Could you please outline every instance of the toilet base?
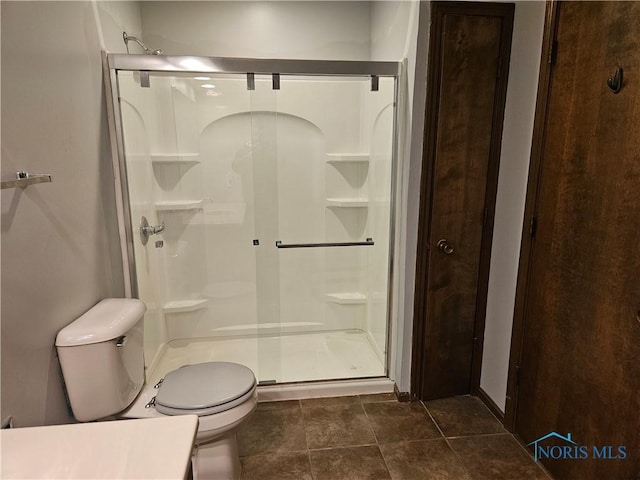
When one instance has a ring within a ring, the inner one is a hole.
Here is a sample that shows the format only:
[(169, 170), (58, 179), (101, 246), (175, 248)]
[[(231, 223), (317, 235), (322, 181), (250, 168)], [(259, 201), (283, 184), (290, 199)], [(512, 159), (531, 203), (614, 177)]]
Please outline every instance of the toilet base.
[(195, 445), (192, 460), (193, 474), (194, 480), (239, 480), (241, 475), (241, 464), (239, 456), (239, 452), (235, 432), (218, 438), (211, 442)]

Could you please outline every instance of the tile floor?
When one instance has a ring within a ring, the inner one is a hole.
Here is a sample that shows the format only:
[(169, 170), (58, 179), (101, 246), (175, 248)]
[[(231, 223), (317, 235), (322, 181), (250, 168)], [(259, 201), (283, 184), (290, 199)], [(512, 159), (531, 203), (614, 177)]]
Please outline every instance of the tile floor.
[(261, 403), (247, 425), (240, 430), (238, 439), (243, 469), (242, 480), (381, 480), (549, 480), (549, 476), (536, 464), (528, 453), (477, 398), (464, 396), (426, 402), (398, 403), (392, 394), (381, 394)]

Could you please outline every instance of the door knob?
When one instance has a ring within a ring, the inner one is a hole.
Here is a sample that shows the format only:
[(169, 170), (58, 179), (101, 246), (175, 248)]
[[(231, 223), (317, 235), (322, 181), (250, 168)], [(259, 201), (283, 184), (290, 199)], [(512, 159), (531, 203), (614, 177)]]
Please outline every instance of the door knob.
[(437, 242), (436, 246), (442, 251), (446, 254), (449, 255), (453, 253), (454, 251), (454, 247), (445, 239), (441, 239)]

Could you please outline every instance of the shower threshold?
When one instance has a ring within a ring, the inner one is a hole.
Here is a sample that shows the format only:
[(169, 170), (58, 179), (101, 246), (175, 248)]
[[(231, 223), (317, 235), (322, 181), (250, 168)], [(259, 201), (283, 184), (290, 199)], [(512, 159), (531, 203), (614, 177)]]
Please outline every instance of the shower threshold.
[(393, 382), (386, 378), (386, 369), (365, 332), (357, 330), (288, 333), (278, 336), (215, 337), (175, 340), (168, 342), (150, 374), (148, 382), (155, 383), (167, 373), (184, 365), (214, 361), (228, 361), (242, 364), (252, 369), (260, 382), (268, 384), (259, 387), (260, 400), (279, 400), (334, 395), (384, 393), (393, 391)]

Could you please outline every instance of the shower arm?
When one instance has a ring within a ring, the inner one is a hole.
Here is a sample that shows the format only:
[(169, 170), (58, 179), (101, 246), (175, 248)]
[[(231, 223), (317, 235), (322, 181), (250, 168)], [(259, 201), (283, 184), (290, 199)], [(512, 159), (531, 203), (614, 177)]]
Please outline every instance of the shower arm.
[(125, 32), (123, 32), (123, 38), (125, 45), (127, 49), (127, 53), (129, 53), (128, 49), (128, 45), (129, 41), (134, 41), (144, 50), (145, 54), (154, 55), (162, 55), (165, 53), (160, 49), (152, 50), (149, 48), (140, 40), (137, 37), (129, 35)]

